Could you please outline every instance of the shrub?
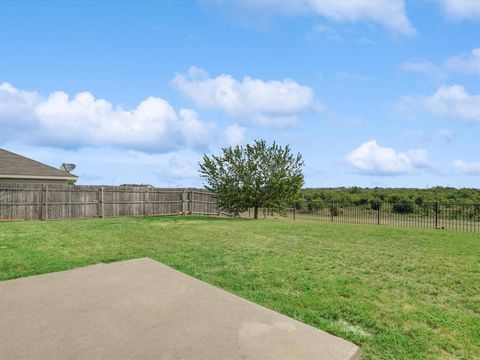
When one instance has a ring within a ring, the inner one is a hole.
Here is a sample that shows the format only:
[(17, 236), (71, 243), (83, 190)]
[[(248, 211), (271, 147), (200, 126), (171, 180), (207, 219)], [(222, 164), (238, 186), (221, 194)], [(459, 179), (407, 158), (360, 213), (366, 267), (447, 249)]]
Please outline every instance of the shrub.
[(392, 212), (400, 214), (409, 214), (413, 213), (414, 207), (412, 203), (406, 202), (398, 202), (392, 204)]
[(380, 202), (375, 200), (371, 200), (370, 203), (370, 205), (371, 209), (375, 210), (379, 210), (381, 205), (380, 205), (381, 203)]

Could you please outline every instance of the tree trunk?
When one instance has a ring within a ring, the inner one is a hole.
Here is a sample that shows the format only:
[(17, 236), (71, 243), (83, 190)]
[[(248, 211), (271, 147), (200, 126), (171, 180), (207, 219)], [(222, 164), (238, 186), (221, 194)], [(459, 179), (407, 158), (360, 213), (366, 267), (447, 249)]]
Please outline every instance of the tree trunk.
[(255, 206), (254, 209), (254, 219), (258, 219), (258, 206)]

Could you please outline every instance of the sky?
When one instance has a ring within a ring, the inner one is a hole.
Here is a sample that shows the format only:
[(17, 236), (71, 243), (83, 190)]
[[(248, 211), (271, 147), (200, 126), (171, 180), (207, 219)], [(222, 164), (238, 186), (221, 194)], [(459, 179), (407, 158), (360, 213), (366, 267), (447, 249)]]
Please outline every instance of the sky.
[(204, 154), (218, 154), (222, 147), (248, 144), (259, 138), (285, 145), (302, 154), (305, 162), (305, 187), (361, 186), (366, 187), (480, 187), (480, 0), (440, 0), (424, 1), (378, 0), (312, 1), (148, 1), (94, 2), (0, 1), (0, 147), (57, 167), (64, 162), (76, 164), (75, 174), (79, 176), (78, 184), (149, 184), (165, 187), (203, 186), (197, 167)]

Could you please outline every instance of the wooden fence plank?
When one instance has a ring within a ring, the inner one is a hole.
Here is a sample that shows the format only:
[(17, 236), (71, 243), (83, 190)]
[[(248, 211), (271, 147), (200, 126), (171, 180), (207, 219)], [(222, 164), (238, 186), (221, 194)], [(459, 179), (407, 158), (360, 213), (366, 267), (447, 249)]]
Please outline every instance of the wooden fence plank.
[(177, 215), (182, 214), (201, 214), (218, 215), (216, 198), (214, 194), (205, 190), (181, 188), (170, 189), (146, 187), (102, 186), (77, 186), (58, 184), (43, 185), (39, 184), (1, 184), (0, 189), (0, 220), (53, 220), (121, 216)]

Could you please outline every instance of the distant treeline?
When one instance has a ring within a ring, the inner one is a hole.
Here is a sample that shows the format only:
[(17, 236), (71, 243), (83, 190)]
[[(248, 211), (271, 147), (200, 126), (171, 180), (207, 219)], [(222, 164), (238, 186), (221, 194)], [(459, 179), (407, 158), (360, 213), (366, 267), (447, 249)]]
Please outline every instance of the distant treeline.
[(425, 189), (407, 188), (379, 188), (341, 187), (339, 188), (306, 188), (302, 190), (303, 196), (303, 200), (309, 202), (343, 202), (358, 205), (376, 204), (381, 202), (398, 203), (414, 203), (419, 206), (425, 203), (434, 202), (449, 204), (480, 204), (480, 189), (464, 188), (437, 187)]

